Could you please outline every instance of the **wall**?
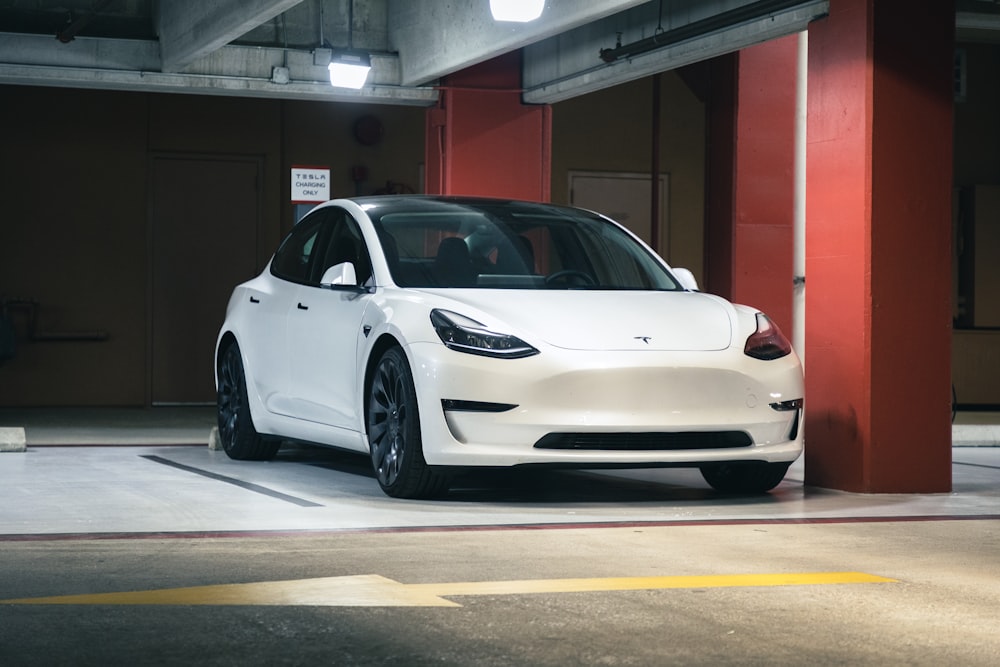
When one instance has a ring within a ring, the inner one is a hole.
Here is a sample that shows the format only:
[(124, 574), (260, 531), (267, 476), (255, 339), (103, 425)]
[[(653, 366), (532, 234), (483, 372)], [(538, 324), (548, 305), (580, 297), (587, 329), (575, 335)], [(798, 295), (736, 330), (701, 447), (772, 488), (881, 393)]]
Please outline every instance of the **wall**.
[[(287, 160), (299, 164), (331, 165), (331, 193), (334, 198), (374, 193), (390, 184), (401, 192), (422, 192), (421, 169), (424, 146), (424, 109), (399, 106), (382, 106), (310, 102), (283, 102), (282, 129)], [(364, 117), (375, 118), (381, 127), (381, 138), (373, 145), (364, 145), (355, 139), (355, 124)], [(359, 166), (365, 177), (363, 181), (356, 183), (354, 174)], [(287, 199), (288, 179), (282, 175), (283, 196)], [(285, 218), (286, 229), (292, 222)]]
[(146, 151), (150, 102), (149, 96), (6, 87), (0, 89), (0, 125), (6, 129), (0, 160), (0, 184), (3, 202), (0, 223), (0, 297), (34, 299), (40, 303), (39, 329), (50, 332), (107, 330), (111, 337), (105, 342), (20, 343), (16, 357), (0, 369), (0, 405), (138, 404), (145, 394), (146, 252)]
[[(652, 159), (652, 84), (650, 79), (643, 79), (568, 100), (553, 105), (552, 189), (552, 202), (569, 203), (568, 178), (569, 171), (649, 172)], [(701, 280), (703, 271), (704, 180), (705, 172), (705, 107), (673, 71), (661, 76), (661, 115), (660, 172), (669, 174), (668, 249), (667, 262), (688, 268)]]
[(995, 262), (988, 259), (1000, 256), (997, 230), (1000, 226), (1000, 218), (994, 213), (989, 220), (982, 220), (984, 211), (980, 206), (979, 219), (974, 219), (977, 186), (1000, 186), (1000, 91), (1000, 44), (961, 44), (956, 47), (965, 53), (966, 61), (966, 84), (964, 97), (957, 100), (954, 109), (954, 182), (956, 190), (955, 279), (957, 287), (953, 293), (956, 328), (954, 333), (952, 374), (958, 405), (971, 407), (1000, 405), (1000, 384), (996, 380), (1000, 362), (1000, 329), (977, 328), (978, 323), (991, 321), (982, 317), (985, 311), (994, 311), (1000, 297), (995, 285), (988, 285), (983, 279), (984, 269), (996, 277)]
[(966, 44), (960, 43), (955, 46), (966, 53), (966, 90), (964, 98), (956, 102), (954, 110), (955, 127), (954, 146), (954, 179), (957, 187), (981, 184), (1000, 184), (1000, 124), (996, 123), (1000, 115), (1000, 44)]
[[(0, 406), (118, 405), (139, 406), (148, 404), (150, 262), (148, 194), (149, 166), (153, 155), (176, 154), (210, 157), (228, 155), (252, 156), (262, 161), (261, 222), (258, 237), (258, 268), (262, 268), (293, 221), (288, 168), (293, 164), (329, 164), (334, 196), (355, 194), (351, 166), (364, 165), (369, 173), (360, 190), (367, 195), (390, 180), (419, 188), (419, 165), (423, 155), (423, 109), (199, 96), (73, 90), (8, 86), (0, 88), (0, 124), (7, 129), (0, 158), (0, 299), (30, 299), (40, 303), (38, 329), (45, 332), (107, 332), (107, 341), (19, 342), (16, 357), (0, 368)], [(354, 122), (365, 113), (378, 117), (385, 128), (381, 142), (365, 147), (354, 139)], [(28, 327), (23, 314), (15, 308), (11, 312), (22, 336)]]

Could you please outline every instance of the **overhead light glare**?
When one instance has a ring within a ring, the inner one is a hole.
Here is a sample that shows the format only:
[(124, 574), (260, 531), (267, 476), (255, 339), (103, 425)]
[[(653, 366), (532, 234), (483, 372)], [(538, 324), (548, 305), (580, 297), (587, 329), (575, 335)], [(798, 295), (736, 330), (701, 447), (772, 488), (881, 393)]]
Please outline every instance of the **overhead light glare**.
[(490, 7), (492, 15), (495, 21), (516, 22), (529, 22), (538, 19), (543, 11), (546, 0), (490, 0)]
[(355, 89), (360, 89), (364, 87), (371, 67), (370, 55), (363, 52), (341, 51), (334, 52), (328, 67), (331, 85), (335, 87), (341, 87)]

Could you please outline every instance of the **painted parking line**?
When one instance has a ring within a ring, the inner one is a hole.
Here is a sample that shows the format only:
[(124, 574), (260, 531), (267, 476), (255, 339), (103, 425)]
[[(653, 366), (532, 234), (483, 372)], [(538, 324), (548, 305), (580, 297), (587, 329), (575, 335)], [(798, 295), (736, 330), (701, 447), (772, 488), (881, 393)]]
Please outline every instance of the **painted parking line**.
[(180, 463), (155, 455), (141, 455), (140, 458), (212, 479), (236, 486), (247, 490), (291, 503), (303, 507), (324, 507), (318, 503), (279, 492), (260, 485)]
[(802, 573), (583, 578), (412, 584), (405, 584), (377, 575), (364, 575), (239, 584), (228, 584), (169, 589), (0, 600), (0, 604), (65, 605), (240, 605), (317, 606), (416, 606), (461, 607), (448, 597), (495, 595), (516, 595), (546, 593), (603, 592), (642, 590), (793, 586), (842, 584), (893, 583), (897, 580), (859, 572), (817, 572)]

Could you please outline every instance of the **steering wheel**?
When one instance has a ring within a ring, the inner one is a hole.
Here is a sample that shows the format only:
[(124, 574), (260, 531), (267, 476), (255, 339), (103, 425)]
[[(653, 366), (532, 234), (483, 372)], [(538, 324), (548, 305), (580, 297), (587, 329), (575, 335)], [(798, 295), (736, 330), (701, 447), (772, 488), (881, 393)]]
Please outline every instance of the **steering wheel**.
[(572, 269), (564, 269), (551, 274), (546, 277), (544, 281), (546, 285), (562, 280), (569, 284), (577, 281), (581, 284), (594, 287), (597, 283), (593, 276), (583, 271)]

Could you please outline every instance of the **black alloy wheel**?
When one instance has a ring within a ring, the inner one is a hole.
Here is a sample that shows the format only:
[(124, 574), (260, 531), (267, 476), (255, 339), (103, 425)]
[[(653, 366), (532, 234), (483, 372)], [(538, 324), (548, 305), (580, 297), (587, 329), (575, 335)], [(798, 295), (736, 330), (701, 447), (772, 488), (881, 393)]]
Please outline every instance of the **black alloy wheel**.
[(280, 440), (262, 438), (255, 429), (250, 412), (244, 371), (239, 346), (234, 342), (225, 349), (219, 363), (217, 397), (217, 416), (220, 440), (226, 453), (230, 458), (238, 460), (267, 460), (274, 457), (280, 446)]
[(393, 347), (386, 351), (375, 368), (366, 406), (369, 445), (374, 473), (381, 488), (389, 496), (400, 498), (428, 498), (440, 495), (447, 489), (448, 479), (446, 474), (427, 465), (423, 455), (416, 395), (411, 369), (401, 348)]

